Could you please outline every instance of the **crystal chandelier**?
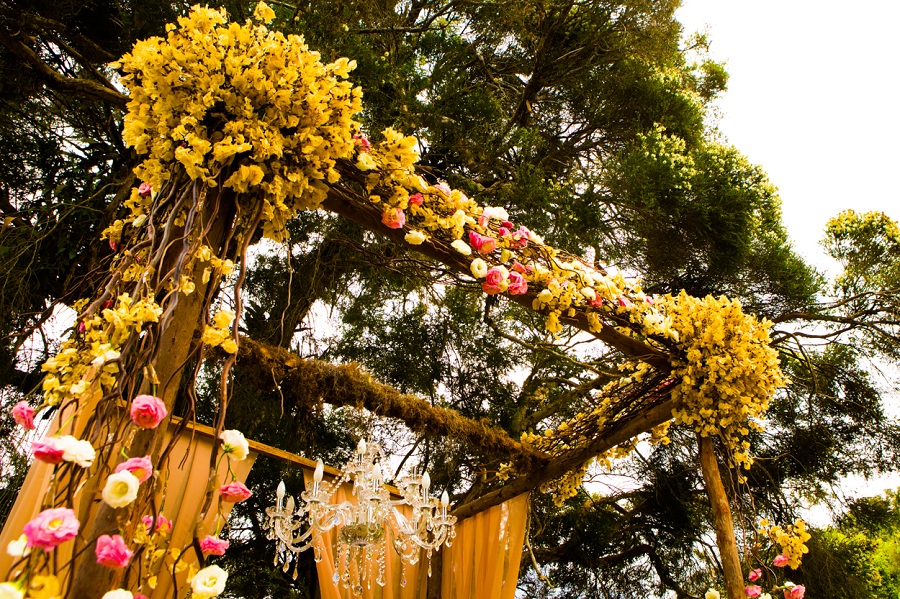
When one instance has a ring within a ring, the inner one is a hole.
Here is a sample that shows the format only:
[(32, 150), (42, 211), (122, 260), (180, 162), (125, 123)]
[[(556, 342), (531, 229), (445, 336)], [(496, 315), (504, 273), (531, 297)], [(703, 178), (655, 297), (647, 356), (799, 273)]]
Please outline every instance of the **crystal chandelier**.
[[(276, 541), (275, 565), (282, 561), (284, 573), (288, 571), (290, 556), (313, 547), (315, 562), (321, 561), (324, 543), (316, 543), (322, 534), (332, 530), (337, 532), (333, 546), (334, 568), (333, 582), (351, 589), (354, 595), (361, 595), (364, 585), (370, 589), (373, 582), (384, 587), (388, 539), (402, 562), (401, 584), (406, 585), (406, 566), (418, 563), (421, 552), (425, 552), (431, 576), (430, 558), (444, 543), (449, 547), (454, 536), (456, 517), (448, 514), (449, 498), (445, 490), (439, 500), (429, 495), (430, 478), (427, 472), (403, 476), (398, 483), (400, 499), (393, 499), (383, 483), (382, 464), (387, 461), (379, 445), (361, 440), (355, 453), (344, 466), (339, 477), (331, 483), (323, 482), (324, 464), (319, 459), (311, 482), (307, 482), (298, 507), (292, 496), (285, 497), (284, 481), (278, 485), (276, 506), (267, 508), (265, 525), (268, 538)], [(343, 483), (352, 480), (356, 502), (331, 503), (331, 499)], [(409, 516), (404, 515), (399, 508), (405, 507)], [(297, 576), (296, 565), (292, 576)]]

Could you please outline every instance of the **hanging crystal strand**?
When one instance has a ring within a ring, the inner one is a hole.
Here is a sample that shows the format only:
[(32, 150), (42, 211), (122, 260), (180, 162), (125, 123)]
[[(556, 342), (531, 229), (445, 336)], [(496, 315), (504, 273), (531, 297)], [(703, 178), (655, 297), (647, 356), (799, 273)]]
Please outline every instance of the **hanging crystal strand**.
[(428, 577), (430, 578), (432, 574), (431, 559), (432, 554), (432, 550), (429, 548), (426, 553), (427, 560), (428, 564)]
[(406, 560), (401, 560), (401, 582), (400, 580), (401, 587), (405, 587), (407, 583), (407, 564)]
[(366, 546), (365, 553), (365, 559), (363, 564), (362, 564), (365, 569), (363, 578), (366, 580), (366, 588), (371, 590), (372, 586), (373, 571), (372, 573), (373, 552), (371, 546)]
[(298, 576), (298, 563), (299, 561), (295, 554), (294, 559), (294, 566), (293, 570), (292, 575), (293, 580), (297, 580)]
[(351, 569), (352, 587), (352, 591), (355, 596), (358, 596), (362, 594), (362, 584), (361, 579), (364, 573), (363, 567), (363, 552), (359, 547), (354, 547), (351, 549), (353, 560), (353, 564), (355, 567)]
[(386, 547), (387, 541), (385, 536), (385, 538), (380, 545), (378, 551), (378, 573), (376, 581), (378, 585), (384, 587), (386, 583)]
[(322, 550), (318, 543), (313, 546), (314, 559), (315, 563), (320, 563), (323, 557), (322, 554)]

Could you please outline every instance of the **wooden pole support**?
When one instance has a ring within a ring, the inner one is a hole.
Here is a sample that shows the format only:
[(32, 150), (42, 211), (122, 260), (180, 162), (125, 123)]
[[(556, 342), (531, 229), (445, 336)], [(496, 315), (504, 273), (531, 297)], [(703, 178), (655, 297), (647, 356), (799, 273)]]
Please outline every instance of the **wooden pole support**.
[(716, 535), (726, 586), (727, 595), (729, 599), (743, 599), (745, 595), (744, 583), (741, 564), (736, 541), (732, 516), (727, 495), (721, 477), (714, 448), (712, 438), (698, 435), (699, 452), (701, 469), (707, 493), (711, 504)]

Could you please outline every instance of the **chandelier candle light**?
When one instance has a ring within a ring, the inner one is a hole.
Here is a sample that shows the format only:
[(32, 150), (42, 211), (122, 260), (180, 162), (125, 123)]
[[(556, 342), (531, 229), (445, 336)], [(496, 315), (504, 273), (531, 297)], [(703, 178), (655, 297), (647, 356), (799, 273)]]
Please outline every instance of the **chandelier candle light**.
[[(298, 507), (292, 497), (286, 496), (283, 480), (276, 490), (277, 505), (266, 509), (268, 538), (277, 541), (275, 563), (283, 561), (283, 571), (288, 572), (291, 555), (313, 548), (315, 562), (321, 561), (324, 542), (317, 542), (322, 534), (335, 529), (333, 544), (335, 571), (332, 582), (351, 589), (354, 595), (361, 595), (364, 585), (370, 589), (373, 581), (384, 587), (388, 539), (402, 561), (401, 585), (406, 585), (406, 566), (418, 563), (421, 552), (425, 551), (431, 576), (431, 554), (445, 544), (449, 547), (454, 536), (456, 517), (448, 514), (449, 498), (445, 490), (439, 500), (429, 495), (430, 477), (427, 472), (403, 476), (398, 483), (400, 499), (393, 499), (384, 484), (382, 465), (386, 460), (380, 445), (360, 440), (356, 451), (333, 482), (323, 482), (324, 463), (319, 459), (311, 482), (307, 483)], [(352, 479), (355, 502), (331, 503), (332, 497), (342, 484)], [(397, 508), (407, 506), (408, 518)], [(293, 575), (297, 576), (296, 565)]]

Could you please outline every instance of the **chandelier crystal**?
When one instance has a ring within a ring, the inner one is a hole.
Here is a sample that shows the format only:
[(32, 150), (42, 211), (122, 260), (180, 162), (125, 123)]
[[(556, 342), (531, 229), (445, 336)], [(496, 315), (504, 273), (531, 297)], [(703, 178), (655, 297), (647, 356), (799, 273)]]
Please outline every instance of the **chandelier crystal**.
[[(445, 490), (439, 500), (430, 495), (430, 477), (427, 472), (403, 476), (397, 485), (401, 498), (393, 499), (384, 484), (382, 464), (387, 463), (380, 445), (361, 440), (355, 453), (344, 466), (339, 476), (331, 483), (323, 482), (324, 464), (319, 459), (311, 482), (307, 482), (298, 506), (290, 495), (286, 497), (283, 480), (276, 491), (277, 504), (266, 509), (267, 517), (265, 523), (268, 538), (276, 541), (275, 564), (283, 563), (283, 571), (287, 573), (292, 555), (313, 548), (315, 562), (322, 561), (325, 543), (316, 542), (325, 533), (334, 529), (337, 533), (333, 545), (335, 570), (333, 582), (351, 589), (354, 595), (361, 595), (364, 586), (371, 588), (373, 582), (384, 587), (388, 540), (402, 561), (401, 586), (406, 584), (406, 566), (417, 564), (424, 550), (431, 576), (431, 554), (444, 545), (450, 546), (455, 534), (456, 517), (448, 514), (449, 498)], [(332, 504), (332, 498), (343, 483), (352, 480), (356, 504), (346, 501)], [(409, 516), (404, 515), (399, 508), (405, 507)], [(297, 577), (296, 564), (292, 576)]]

